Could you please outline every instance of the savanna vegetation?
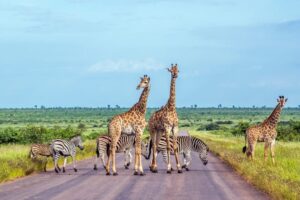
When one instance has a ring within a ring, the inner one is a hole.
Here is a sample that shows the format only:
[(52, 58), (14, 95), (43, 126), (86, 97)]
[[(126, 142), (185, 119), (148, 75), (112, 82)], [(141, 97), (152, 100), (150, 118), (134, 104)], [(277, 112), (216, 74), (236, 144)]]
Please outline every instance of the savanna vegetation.
[[(253, 163), (247, 160), (241, 150), (244, 145), (244, 135), (246, 128), (263, 120), (272, 112), (273, 108), (197, 108), (194, 106), (191, 108), (180, 108), (177, 110), (180, 120), (179, 125), (181, 130), (189, 130), (191, 134), (198, 136), (208, 143), (211, 150), (235, 168), (240, 174), (257, 187), (268, 193), (273, 197), (277, 199), (299, 199), (300, 189), (300, 108), (285, 108), (282, 113), (277, 129), (278, 135), (276, 149), (276, 164), (274, 165), (270, 162), (264, 163), (263, 158), (263, 145), (257, 145), (256, 155), (256, 159)], [(86, 147), (84, 151), (78, 150), (78, 159), (83, 159), (94, 155), (95, 144), (94, 139), (101, 134), (106, 134), (107, 130), (107, 125), (112, 116), (127, 110), (116, 105), (116, 109), (109, 106), (109, 108), (44, 108), (46, 107), (27, 109), (0, 109), (0, 182), (11, 180), (17, 177), (21, 177), (43, 169), (44, 162), (41, 160), (33, 161), (27, 157), (31, 143), (48, 143), (55, 138), (61, 138), (68, 139), (75, 135), (82, 135)], [(155, 110), (155, 108), (148, 110), (146, 118), (148, 119)], [(48, 168), (53, 167), (52, 161), (49, 157)], [(144, 137), (148, 135), (148, 131), (146, 128)]]

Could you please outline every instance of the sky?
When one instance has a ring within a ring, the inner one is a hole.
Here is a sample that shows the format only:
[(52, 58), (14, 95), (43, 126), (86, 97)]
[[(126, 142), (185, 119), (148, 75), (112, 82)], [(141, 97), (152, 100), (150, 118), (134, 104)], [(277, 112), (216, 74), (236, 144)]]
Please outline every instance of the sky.
[(0, 107), (33, 107), (34, 105), (50, 107), (62, 106), (67, 107), (77, 106), (98, 107), (119, 105), (123, 107), (129, 107), (137, 101), (141, 92), (135, 89), (144, 73), (151, 77), (151, 89), (148, 103), (149, 107), (159, 107), (165, 104), (169, 96), (170, 76), (166, 69), (173, 63), (177, 63), (180, 71), (176, 84), (176, 102), (178, 107), (196, 104), (200, 107), (216, 106), (220, 103), (224, 106), (275, 106), (278, 95), (284, 95), (289, 98), (287, 106), (292, 107), (300, 105), (300, 36), (300, 0), (253, 0), (249, 1), (231, 0), (121, 0), (110, 1), (90, 0), (47, 0), (43, 1), (15, 0), (0, 0)]

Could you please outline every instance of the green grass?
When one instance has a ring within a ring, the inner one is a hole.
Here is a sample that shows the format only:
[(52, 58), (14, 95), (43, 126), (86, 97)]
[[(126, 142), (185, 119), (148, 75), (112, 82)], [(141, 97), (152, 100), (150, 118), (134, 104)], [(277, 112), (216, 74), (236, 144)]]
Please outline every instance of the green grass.
[(255, 160), (253, 161), (248, 160), (242, 152), (242, 148), (244, 145), (244, 137), (236, 137), (227, 135), (216, 134), (212, 134), (205, 132), (191, 131), (190, 133), (204, 140), (209, 146), (212, 152), (223, 159), (229, 164), (250, 183), (269, 194), (273, 199), (300, 199), (300, 142), (277, 142), (275, 149), (275, 156), (276, 164), (272, 164), (270, 157), (267, 162), (264, 162), (264, 147), (263, 143), (258, 143), (255, 153)]
[[(35, 172), (39, 172), (43, 170), (45, 163), (43, 160), (32, 161), (28, 156), (30, 145), (14, 145), (8, 144), (10, 145), (0, 145), (0, 182), (3, 182), (16, 179), (17, 178), (29, 175)], [(81, 160), (95, 155), (95, 147), (96, 145), (95, 140), (84, 141), (85, 150), (81, 151), (77, 148), (76, 160)], [(52, 158), (48, 158), (47, 170), (52, 169), (54, 167), (53, 163)], [(61, 167), (64, 162), (61, 157), (59, 163)], [(68, 158), (68, 162), (70, 162), (72, 158)]]

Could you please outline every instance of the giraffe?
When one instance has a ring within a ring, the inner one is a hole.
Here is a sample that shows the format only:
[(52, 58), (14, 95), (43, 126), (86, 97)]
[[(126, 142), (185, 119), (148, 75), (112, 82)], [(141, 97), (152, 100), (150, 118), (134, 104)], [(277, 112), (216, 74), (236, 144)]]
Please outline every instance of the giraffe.
[(150, 77), (144, 74), (144, 77), (141, 77), (141, 81), (137, 87), (139, 89), (143, 88), (143, 92), (142, 92), (138, 102), (128, 111), (124, 113), (114, 116), (110, 122), (108, 126), (108, 132), (111, 139), (110, 152), (109, 157), (107, 161), (106, 168), (106, 175), (110, 175), (110, 163), (112, 160), (112, 170), (114, 176), (118, 175), (116, 169), (115, 158), (116, 146), (121, 134), (126, 134), (130, 135), (132, 134), (136, 135), (135, 150), (135, 158), (134, 175), (139, 175), (138, 170), (141, 176), (144, 175), (141, 158), (141, 136), (146, 126), (146, 122), (145, 118), (147, 102), (148, 97), (150, 89)]
[(153, 150), (153, 157), (152, 162), (150, 166), (150, 170), (154, 173), (157, 173), (157, 164), (156, 160), (157, 154), (157, 147), (162, 135), (166, 135), (167, 151), (167, 173), (171, 173), (170, 154), (170, 135), (172, 134), (174, 139), (173, 142), (174, 151), (176, 162), (178, 173), (183, 173), (179, 162), (178, 153), (177, 139), (178, 131), (178, 119), (176, 110), (175, 99), (176, 95), (175, 90), (175, 83), (179, 73), (178, 69), (177, 64), (173, 65), (172, 63), (171, 68), (166, 69), (171, 73), (171, 77), (170, 94), (168, 101), (165, 106), (164, 106), (157, 111), (152, 114), (149, 121), (149, 128)]
[[(265, 142), (264, 151), (264, 157), (265, 161), (267, 160), (268, 156), (268, 148), (270, 148), (272, 159), (273, 165), (275, 162), (275, 158), (274, 160), (275, 154), (274, 150), (275, 144), (275, 140), (277, 135), (276, 128), (278, 122), (280, 117), (281, 112), (284, 106), (288, 99), (283, 96), (279, 96), (279, 99), (277, 99), (278, 104), (277, 105), (269, 117), (266, 119), (260, 124), (250, 127), (246, 130), (245, 141), (245, 145), (243, 148), (243, 153), (246, 153), (249, 158), (253, 159), (254, 157), (255, 146), (257, 142)], [(248, 147), (246, 147), (246, 146), (248, 142)]]

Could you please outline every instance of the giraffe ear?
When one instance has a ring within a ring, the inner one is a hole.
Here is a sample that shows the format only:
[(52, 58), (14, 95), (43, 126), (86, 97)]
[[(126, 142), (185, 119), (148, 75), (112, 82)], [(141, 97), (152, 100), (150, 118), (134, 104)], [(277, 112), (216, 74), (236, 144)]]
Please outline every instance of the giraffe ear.
[(278, 104), (280, 101), (278, 98), (277, 100)]
[(150, 77), (148, 77), (148, 81), (150, 81)]
[(140, 77), (141, 80), (143, 80), (143, 77)]
[(165, 68), (170, 72), (172, 71), (168, 68)]
[(286, 103), (288, 100), (288, 98), (286, 98), (285, 101)]

